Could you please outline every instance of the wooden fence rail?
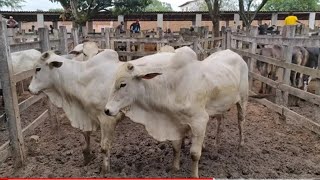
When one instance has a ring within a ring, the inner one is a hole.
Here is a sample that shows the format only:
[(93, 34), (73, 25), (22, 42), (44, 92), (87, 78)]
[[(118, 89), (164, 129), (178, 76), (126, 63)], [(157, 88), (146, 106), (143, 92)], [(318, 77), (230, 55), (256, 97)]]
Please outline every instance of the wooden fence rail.
[[(303, 126), (319, 134), (320, 134), (320, 126), (319, 122), (320, 117), (317, 115), (319, 110), (320, 100), (319, 91), (316, 95), (291, 86), (290, 83), (290, 75), (291, 71), (299, 72), (302, 74), (308, 75), (314, 78), (320, 79), (320, 73), (319, 69), (314, 69), (298, 65), (292, 63), (293, 46), (310, 47), (320, 47), (320, 37), (295, 37), (295, 26), (287, 26), (283, 28), (282, 36), (257, 36), (257, 27), (252, 27), (249, 35), (232, 34), (228, 31), (226, 36), (227, 42), (227, 47), (229, 47), (240, 55), (249, 58), (248, 64), (249, 68), (250, 89), (253, 89), (253, 79), (260, 81), (276, 89), (276, 102), (274, 103), (265, 99), (255, 100), (278, 113), (286, 119), (290, 119)], [(289, 109), (288, 101), (289, 97), (289, 94), (302, 99), (315, 105), (315, 110), (314, 121)], [(254, 72), (256, 61), (258, 61), (277, 66), (284, 69), (282, 81), (278, 82), (270, 79)], [(256, 54), (257, 50), (257, 44), (267, 44), (283, 46), (283, 59), (276, 59)], [(242, 44), (249, 43), (249, 50), (242, 49)], [(251, 94), (256, 94), (251, 91), (250, 91)]]
[(2, 52), (0, 55), (0, 72), (3, 91), (3, 95), (5, 103), (5, 114), (0, 115), (0, 120), (5, 120), (7, 117), (9, 134), (9, 140), (0, 146), (0, 163), (2, 162), (11, 154), (15, 161), (15, 167), (19, 167), (24, 164), (26, 158), (24, 140), (24, 135), (29, 131), (34, 129), (46, 119), (50, 116), (51, 123), (55, 126), (59, 124), (57, 118), (53, 105), (48, 101), (49, 105), (49, 109), (46, 110), (28, 125), (22, 129), (20, 119), (20, 113), (37, 102), (38, 102), (47, 96), (42, 93), (39, 95), (34, 95), (19, 103), (18, 102), (15, 84), (30, 77), (34, 74), (34, 69), (29, 70), (16, 74), (12, 74), (11, 51), (16, 52), (31, 49), (37, 49), (42, 52), (54, 49), (58, 49), (64, 53), (68, 53), (68, 47), (67, 43), (74, 40), (67, 37), (66, 27), (60, 26), (59, 39), (53, 40), (49, 40), (49, 32), (47, 28), (39, 28), (39, 41), (14, 44), (8, 45), (7, 35), (6, 22), (2, 20), (0, 28), (0, 48)]

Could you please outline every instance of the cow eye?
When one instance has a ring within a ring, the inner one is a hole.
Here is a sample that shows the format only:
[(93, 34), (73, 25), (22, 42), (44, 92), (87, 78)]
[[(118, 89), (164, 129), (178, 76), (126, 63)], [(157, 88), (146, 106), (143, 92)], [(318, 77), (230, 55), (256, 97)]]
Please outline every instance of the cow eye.
[(42, 68), (36, 68), (36, 72), (39, 72), (41, 69)]
[(126, 86), (126, 83), (121, 83), (120, 85), (120, 89), (121, 88)]
[(83, 52), (84, 56), (88, 56), (84, 53)]

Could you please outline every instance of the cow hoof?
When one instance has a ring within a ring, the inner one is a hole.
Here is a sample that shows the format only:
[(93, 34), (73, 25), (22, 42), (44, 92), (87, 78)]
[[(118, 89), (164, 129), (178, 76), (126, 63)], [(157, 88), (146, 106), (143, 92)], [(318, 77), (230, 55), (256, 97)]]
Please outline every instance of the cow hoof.
[(239, 152), (244, 146), (244, 142), (241, 142), (238, 147)]
[(84, 163), (83, 161), (84, 166), (88, 165), (93, 158), (94, 157), (93, 154), (85, 152), (83, 152), (84, 158)]
[(107, 176), (110, 171), (110, 166), (106, 167), (105, 165), (102, 165), (101, 170), (101, 174), (102, 176), (107, 177)]
[(207, 149), (205, 144), (203, 144), (202, 147), (202, 152), (207, 152)]

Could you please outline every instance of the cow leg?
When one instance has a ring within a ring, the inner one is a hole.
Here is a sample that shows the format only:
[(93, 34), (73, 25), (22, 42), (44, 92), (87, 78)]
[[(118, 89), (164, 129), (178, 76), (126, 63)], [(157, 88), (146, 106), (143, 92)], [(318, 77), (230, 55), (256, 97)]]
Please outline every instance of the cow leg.
[[(265, 77), (268, 77), (268, 66), (265, 62), (262, 67), (262, 71), (261, 75)], [(259, 91), (260, 94), (264, 94), (266, 90), (267, 86), (265, 83), (261, 82), (261, 87)]]
[(199, 178), (198, 172), (199, 166), (199, 161), (201, 156), (202, 150), (202, 145), (204, 141), (205, 134), (207, 123), (209, 119), (209, 116), (207, 115), (208, 116), (202, 119), (199, 119), (199, 121), (195, 119), (194, 120), (193, 122), (197, 122), (197, 124), (193, 124), (191, 125), (192, 133), (192, 143), (190, 151), (192, 162), (191, 176), (195, 178)]
[(122, 115), (124, 114), (119, 114), (116, 118), (112, 117), (107, 117), (104, 115), (103, 114), (103, 118), (99, 118), (100, 122), (101, 134), (101, 152), (103, 157), (102, 174), (104, 175), (110, 172), (110, 163), (111, 149), (114, 136), (115, 128), (119, 120), (122, 119)]
[(175, 172), (178, 171), (180, 168), (180, 162), (181, 150), (181, 146), (183, 143), (183, 139), (180, 140), (172, 141), (173, 151), (174, 155), (173, 166), (172, 168), (174, 173)]
[(243, 125), (245, 121), (246, 111), (246, 105), (247, 103), (242, 100), (242, 102), (238, 102), (237, 105), (238, 117), (238, 121), (239, 137), (239, 148), (243, 146), (244, 144), (243, 126)]
[(220, 143), (221, 131), (221, 123), (223, 119), (223, 115), (217, 115), (216, 120), (217, 118), (217, 123), (216, 138), (216, 145), (217, 147)]
[(297, 79), (296, 81), (297, 77), (297, 73), (295, 70), (293, 73), (293, 86), (296, 87), (297, 87)]
[(85, 140), (86, 144), (84, 149), (83, 149), (84, 165), (87, 165), (89, 163), (93, 156), (92, 155), (90, 149), (90, 139), (91, 131), (85, 131), (87, 132), (83, 132), (83, 133)]
[(290, 74), (290, 78), (291, 86), (294, 86), (294, 75), (295, 77), (294, 71), (291, 71)]
[(259, 92), (261, 94), (263, 94), (264, 84), (262, 81), (261, 84)]

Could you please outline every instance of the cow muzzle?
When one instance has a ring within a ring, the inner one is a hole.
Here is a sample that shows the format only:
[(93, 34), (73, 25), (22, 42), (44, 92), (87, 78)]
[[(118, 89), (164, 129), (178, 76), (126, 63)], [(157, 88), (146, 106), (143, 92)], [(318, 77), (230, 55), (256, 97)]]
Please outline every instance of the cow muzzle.
[(105, 111), (104, 111), (107, 116), (111, 116), (110, 110), (109, 109), (105, 109)]
[(107, 108), (104, 110), (104, 113), (108, 116), (115, 116), (119, 113), (111, 110), (112, 109)]
[(38, 95), (39, 93), (39, 91), (36, 91), (31, 88), (30, 87), (29, 85), (28, 89), (30, 93), (34, 95)]

